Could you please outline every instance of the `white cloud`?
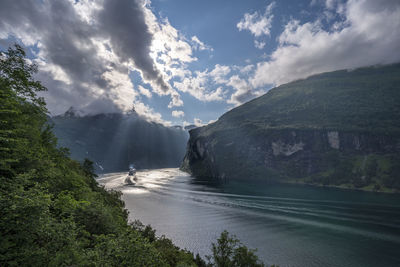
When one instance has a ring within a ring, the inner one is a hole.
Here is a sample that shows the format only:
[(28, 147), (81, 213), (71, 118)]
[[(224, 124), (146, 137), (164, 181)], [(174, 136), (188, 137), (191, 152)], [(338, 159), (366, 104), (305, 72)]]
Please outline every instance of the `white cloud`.
[(319, 21), (309, 22), (302, 24), (296, 20), (291, 20), (286, 26), (279, 38), (279, 44), (276, 50), (270, 56), (271, 60), (258, 63), (255, 73), (251, 80), (252, 87), (257, 87), (273, 84), (277, 85), (297, 79), (306, 77), (316, 73), (377, 64), (386, 64), (400, 61), (400, 2), (388, 0), (384, 1), (364, 0), (349, 0), (344, 6), (340, 6), (335, 12), (343, 12), (344, 20), (337, 23), (341, 24), (329, 30), (324, 30)]
[(248, 74), (249, 73), (254, 69), (254, 65), (248, 64), (250, 65), (247, 65), (243, 67), (239, 67), (239, 69), (240, 73), (244, 74)]
[(197, 36), (193, 36), (191, 39), (192, 42), (195, 49), (202, 51), (205, 50), (213, 51), (213, 48), (212, 47), (205, 44), (201, 41), (199, 39)]
[(272, 10), (275, 5), (274, 1), (267, 6), (264, 15), (257, 11), (251, 14), (249, 13), (245, 13), (244, 16), (237, 25), (237, 27), (240, 31), (245, 30), (249, 30), (255, 37), (259, 37), (263, 35), (269, 36), (273, 18)]
[(174, 81), (174, 87), (175, 87), (182, 92), (188, 93), (197, 99), (201, 101), (207, 102), (216, 101), (220, 101), (224, 100), (225, 92), (222, 87), (217, 87), (216, 84), (223, 84), (228, 81), (226, 77), (231, 71), (230, 67), (217, 64), (212, 71), (204, 70), (206, 71), (197, 71), (179, 81)]
[(63, 68), (58, 65), (52, 64), (54, 63), (49, 63), (42, 59), (36, 59), (35, 62), (37, 64), (41, 71), (49, 73), (53, 78), (54, 80), (62, 82), (66, 84), (67, 85), (71, 85), (72, 81), (69, 76), (67, 72), (65, 72)]
[(336, 4), (337, 4), (337, 0), (326, 0), (325, 3), (327, 9), (334, 9)]
[(171, 126), (172, 124), (172, 122), (162, 119), (162, 115), (160, 113), (156, 112), (150, 107), (141, 102), (137, 101), (138, 102), (134, 102), (135, 111), (142, 117), (148, 120), (156, 122), (162, 124), (166, 126)]
[(255, 90), (247, 81), (247, 80), (241, 78), (237, 75), (232, 75), (226, 85), (230, 86), (235, 89), (234, 93), (231, 96), (227, 103), (232, 104), (236, 106), (241, 104), (252, 99), (253, 98), (261, 95), (266, 92), (263, 90)]
[(179, 107), (184, 105), (183, 101), (181, 99), (179, 94), (174, 90), (171, 95), (171, 101), (168, 106), (168, 108)]
[[(212, 47), (205, 44), (195, 35), (189, 41), (165, 19), (160, 23), (153, 13), (148, 9), (146, 12), (146, 18), (154, 37), (151, 49), (151, 57), (155, 60), (157, 68), (161, 71), (165, 80), (169, 81), (177, 77), (181, 82), (174, 81), (174, 87), (183, 92), (188, 92), (201, 101), (212, 101), (222, 99), (218, 94), (221, 91), (213, 92), (209, 92), (200, 86), (201, 82), (199, 79), (192, 79), (192, 73), (188, 68), (187, 64), (198, 60), (193, 55), (193, 50), (206, 50), (213, 51)], [(170, 108), (182, 106), (184, 104), (179, 94), (175, 89), (171, 88), (168, 92), (171, 97), (171, 101), (168, 106)], [(160, 95), (166, 94), (164, 92), (153, 88), (154, 92)], [(200, 88), (200, 91), (196, 91), (195, 87)], [(188, 86), (191, 88), (184, 88)]]
[(202, 122), (202, 120), (198, 118), (194, 118), (194, 120), (193, 124), (197, 126), (198, 127), (206, 125)]
[[(133, 106), (133, 102), (136, 98), (138, 96), (137, 92), (133, 89), (133, 85), (129, 77), (128, 72), (121, 72), (115, 69), (107, 71), (102, 74), (102, 78), (109, 82), (113, 89), (108, 92), (103, 92), (100, 87), (92, 93), (103, 94), (111, 95), (111, 99), (113, 99), (113, 101), (121, 110), (126, 111), (130, 110)], [(92, 113), (97, 113), (102, 112), (102, 110), (92, 110)]]
[(263, 49), (265, 47), (266, 43), (262, 41), (255, 40), (254, 43), (256, 48), (261, 49)]
[(194, 118), (193, 122), (183, 121), (183, 127), (185, 127), (191, 125), (196, 125), (194, 126), (199, 127), (207, 125), (211, 123), (213, 123), (217, 121), (217, 119), (210, 120), (206, 123), (204, 123), (201, 119), (197, 118)]
[(172, 112), (172, 116), (178, 118), (184, 117), (185, 113), (183, 111), (179, 110), (180, 111), (176, 110), (173, 110)]
[(153, 39), (151, 47), (151, 57), (156, 61), (157, 67), (163, 70), (163, 74), (168, 80), (175, 76), (175, 72), (180, 72), (182, 67), (186, 67), (183, 65), (197, 60), (197, 58), (193, 56), (193, 50), (191, 44), (187, 42), (185, 37), (181, 35), (177, 29), (173, 27), (167, 19), (159, 21), (150, 9), (146, 9), (146, 20), (150, 30), (153, 35)]
[(141, 85), (138, 85), (138, 89), (140, 93), (141, 94), (147, 97), (148, 98), (152, 98), (152, 94), (149, 89), (146, 88)]
[(226, 82), (226, 76), (231, 72), (231, 68), (228, 66), (216, 64), (214, 68), (209, 74), (211, 76), (215, 83), (220, 84), (222, 84)]

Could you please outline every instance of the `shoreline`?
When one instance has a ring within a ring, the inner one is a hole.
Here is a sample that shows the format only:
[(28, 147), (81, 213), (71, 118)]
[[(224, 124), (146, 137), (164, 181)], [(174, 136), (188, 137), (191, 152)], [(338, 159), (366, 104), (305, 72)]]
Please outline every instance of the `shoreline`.
[(328, 185), (309, 183), (296, 180), (292, 181), (288, 180), (286, 181), (282, 181), (278, 183), (286, 184), (290, 184), (305, 185), (315, 187), (335, 188), (349, 191), (349, 190), (365, 192), (377, 193), (392, 194), (399, 194), (400, 192), (400, 191), (396, 190), (397, 189), (392, 189), (385, 187), (381, 187), (381, 189), (379, 190), (374, 190), (373, 187), (368, 187), (356, 188), (353, 186), (349, 184), (335, 185)]

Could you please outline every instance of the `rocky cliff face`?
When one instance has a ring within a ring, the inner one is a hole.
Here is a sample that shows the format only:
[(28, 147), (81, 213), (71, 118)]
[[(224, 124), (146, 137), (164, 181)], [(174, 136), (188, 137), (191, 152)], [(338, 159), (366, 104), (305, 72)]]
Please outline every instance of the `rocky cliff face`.
[[(308, 183), (342, 185), (346, 184), (357, 187), (400, 187), (400, 141), (399, 122), (400, 106), (387, 98), (363, 99), (363, 93), (369, 92), (354, 81), (350, 81), (352, 90), (338, 91), (339, 97), (335, 96), (324, 99), (324, 90), (333, 91), (321, 87), (317, 77), (311, 77), (316, 84), (307, 80), (275, 89), (260, 98), (248, 103), (225, 114), (214, 124), (191, 130), (186, 154), (182, 165), (183, 169), (198, 177), (213, 179), (243, 179), (250, 180), (304, 182)], [(397, 91), (383, 90), (380, 95), (399, 100), (400, 81), (390, 82), (390, 88), (396, 88)], [(331, 79), (333, 84), (339, 83), (345, 87), (350, 86), (344, 82), (353, 74), (344, 73)], [(376, 107), (372, 111), (367, 109), (369, 100), (386, 102), (382, 108)], [(309, 103), (309, 99), (318, 104), (321, 110)], [(382, 79), (381, 88), (385, 88), (385, 80)], [(363, 107), (353, 106), (362, 101)], [(343, 99), (335, 106), (336, 99)], [(323, 101), (333, 101), (329, 105)], [(338, 76), (344, 78), (338, 82)], [(297, 98), (293, 105), (293, 97)], [(303, 123), (295, 125), (299, 120)], [(358, 100), (352, 100), (356, 95)], [(389, 123), (382, 123), (385, 119)], [(308, 96), (303, 98), (304, 93)], [(383, 67), (379, 69), (382, 73)]]
[[(212, 136), (206, 137), (197, 135), (201, 129), (191, 130), (186, 155), (182, 166), (184, 170), (191, 172), (197, 176), (218, 179), (224, 179), (228, 177), (232, 179), (257, 179), (270, 180), (311, 177), (317, 175), (323, 175), (326, 171), (331, 171), (345, 160), (354, 164), (358, 161), (367, 159), (372, 156), (389, 161), (393, 157), (400, 154), (400, 136), (376, 135), (368, 133), (352, 132), (345, 132), (330, 130), (275, 130), (266, 132), (265, 135), (259, 136), (235, 134), (227, 134), (225, 138), (216, 140)], [(362, 173), (366, 167), (361, 164), (358, 170)]]

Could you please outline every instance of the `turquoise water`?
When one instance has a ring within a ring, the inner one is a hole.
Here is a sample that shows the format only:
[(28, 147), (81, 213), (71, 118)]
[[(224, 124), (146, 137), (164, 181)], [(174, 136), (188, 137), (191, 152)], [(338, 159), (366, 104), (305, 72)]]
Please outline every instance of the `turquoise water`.
[(130, 212), (130, 220), (137, 219), (154, 227), (159, 235), (163, 234), (170, 238), (179, 246), (204, 255), (209, 254), (211, 242), (215, 242), (219, 234), (225, 229), (234, 234), (246, 245), (251, 248), (257, 248), (256, 254), (267, 263), (287, 266), (400, 266), (400, 195), (383, 194), (293, 185), (267, 185), (263, 184), (251, 185), (231, 182), (223, 186), (213, 185), (197, 181), (188, 175), (175, 169), (162, 169), (139, 172), (136, 186), (127, 186), (123, 184), (126, 173), (109, 174), (101, 177), (99, 181), (108, 188), (121, 190), (127, 208)]

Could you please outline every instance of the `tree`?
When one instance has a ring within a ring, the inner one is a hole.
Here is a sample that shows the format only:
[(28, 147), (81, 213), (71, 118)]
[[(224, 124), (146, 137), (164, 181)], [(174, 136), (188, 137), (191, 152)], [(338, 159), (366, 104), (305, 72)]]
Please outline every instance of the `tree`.
[(37, 66), (30, 63), (25, 59), (26, 55), (22, 47), (16, 44), (14, 48), (10, 48), (5, 52), (0, 52), (0, 122), (0, 175), (14, 176), (28, 166), (35, 158), (28, 152), (35, 152), (35, 150), (27, 150), (28, 146), (36, 146), (40, 141), (43, 127), (46, 122), (46, 115), (47, 111), (43, 98), (37, 96), (37, 92), (45, 91), (46, 89), (40, 82), (35, 80), (33, 76), (37, 71)]
[(206, 256), (209, 262), (209, 266), (224, 267), (260, 267), (265, 265), (261, 262), (260, 262), (254, 250), (249, 249), (245, 246), (234, 236), (229, 235), (229, 234), (225, 229), (221, 234), (216, 243), (212, 243), (212, 255)]

